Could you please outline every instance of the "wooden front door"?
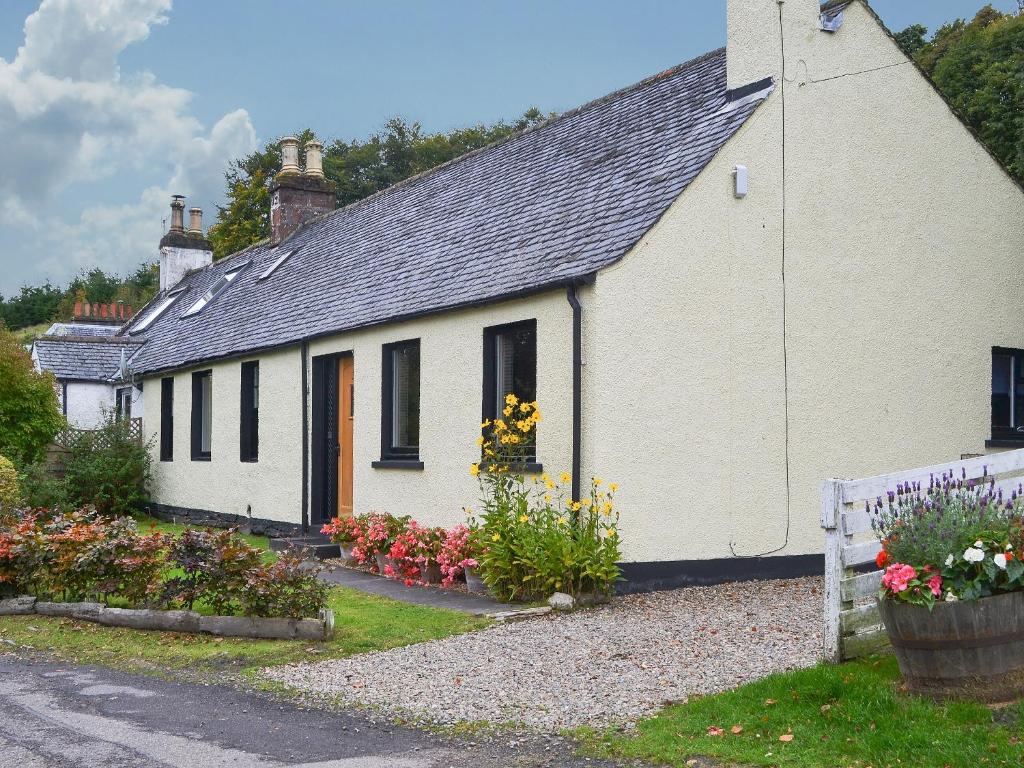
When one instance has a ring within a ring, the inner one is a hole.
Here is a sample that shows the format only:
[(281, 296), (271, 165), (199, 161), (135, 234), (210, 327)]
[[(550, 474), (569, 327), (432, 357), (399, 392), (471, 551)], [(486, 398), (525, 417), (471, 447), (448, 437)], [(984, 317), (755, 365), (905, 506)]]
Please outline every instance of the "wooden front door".
[(343, 517), (350, 517), (353, 513), (353, 434), (354, 412), (354, 360), (350, 355), (339, 359), (338, 372), (338, 417), (337, 432), (339, 439), (337, 482), (337, 515)]

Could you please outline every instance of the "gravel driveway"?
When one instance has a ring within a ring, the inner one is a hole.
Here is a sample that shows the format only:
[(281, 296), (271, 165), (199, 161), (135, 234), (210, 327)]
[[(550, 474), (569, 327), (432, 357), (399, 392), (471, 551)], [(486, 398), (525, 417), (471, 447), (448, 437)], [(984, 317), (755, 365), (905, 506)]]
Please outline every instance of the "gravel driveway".
[(739, 583), (627, 596), (601, 608), (493, 627), (479, 632), (346, 659), (288, 665), (264, 670), (266, 677), (312, 693), (339, 696), (342, 700), (442, 724), (485, 720), (494, 723), (514, 723), (545, 730), (586, 725), (624, 724), (654, 712), (667, 702), (684, 700), (691, 694), (723, 690), (774, 672), (815, 664), (820, 655), (822, 642), (822, 579), (806, 579)]

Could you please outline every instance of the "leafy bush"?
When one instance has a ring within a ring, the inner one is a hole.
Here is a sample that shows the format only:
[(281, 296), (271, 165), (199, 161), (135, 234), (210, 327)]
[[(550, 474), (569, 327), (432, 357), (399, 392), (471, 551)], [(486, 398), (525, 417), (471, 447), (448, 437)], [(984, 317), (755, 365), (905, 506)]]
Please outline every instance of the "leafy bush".
[(483, 509), (480, 520), (473, 523), (481, 547), (470, 555), (479, 563), (481, 577), (491, 590), (504, 599), (529, 599), (546, 597), (558, 590), (576, 596), (585, 592), (610, 593), (620, 576), (619, 562), (618, 514), (614, 506), (615, 483), (605, 487), (602, 479), (593, 477), (589, 497), (577, 500), (568, 497), (563, 486), (572, 480), (568, 474), (561, 475), (561, 485), (545, 473), (539, 481), (527, 481), (523, 475), (512, 470), (532, 443), (532, 431), (541, 418), (537, 403), (520, 403), (513, 394), (507, 396), (504, 414), (509, 421), (484, 422), (483, 429), (490, 429), (489, 437), (478, 439), (485, 461), (470, 468), (480, 481)]
[(239, 605), (246, 588), (246, 576), (248, 571), (258, 568), (262, 559), (261, 551), (247, 544), (235, 534), (234, 529), (212, 530), (187, 529), (171, 543), (168, 553), (168, 561), (178, 574), (164, 581), (161, 598), (163, 603), (170, 606), (182, 606), (191, 610), (198, 601), (204, 601), (218, 614), (229, 613)]
[(245, 616), (300, 618), (317, 616), (326, 605), (327, 595), (327, 586), (318, 576), (319, 568), (309, 568), (297, 554), (285, 553), (275, 562), (250, 570), (246, 576), (245, 589), (240, 598), (241, 611)]
[(72, 508), (67, 484), (63, 478), (56, 475), (43, 464), (37, 463), (25, 467), (19, 475), (19, 481), (24, 504), (28, 507), (34, 509), (45, 509), (56, 511)]
[(387, 555), (397, 538), (405, 529), (410, 520), (409, 516), (397, 517), (387, 513), (372, 512), (358, 517), (359, 533), (353, 543), (352, 555), (359, 563), (366, 563), (376, 568), (375, 557), (378, 553)]
[(919, 483), (902, 484), (866, 507), (872, 518), (872, 526), (882, 545), (876, 564), (885, 570), (880, 594), (884, 597), (931, 607), (938, 600), (974, 599), (1024, 589), (1024, 565), (1016, 554), (1024, 548), (1024, 488), (1020, 486), (1007, 497), (995, 485), (995, 478), (987, 477), (980, 483), (966, 479), (964, 471), (958, 479), (950, 471), (938, 478), (932, 477), (926, 489)]
[(12, 333), (0, 323), (0, 382), (4, 382), (0, 389), (0, 452), (21, 467), (42, 460), (47, 446), (66, 423), (59, 407), (52, 372), (36, 372), (30, 356)]
[(13, 521), (15, 516), (17, 507), (21, 504), (21, 494), (18, 481), (18, 474), (13, 462), (0, 454), (0, 526)]
[(111, 516), (128, 515), (135, 511), (139, 503), (147, 499), (146, 489), (150, 479), (151, 459), (150, 448), (132, 437), (130, 422), (109, 415), (100, 429), (78, 433), (69, 446), (69, 453), (66, 460), (64, 483), (69, 501), (75, 506), (93, 505), (101, 514)]

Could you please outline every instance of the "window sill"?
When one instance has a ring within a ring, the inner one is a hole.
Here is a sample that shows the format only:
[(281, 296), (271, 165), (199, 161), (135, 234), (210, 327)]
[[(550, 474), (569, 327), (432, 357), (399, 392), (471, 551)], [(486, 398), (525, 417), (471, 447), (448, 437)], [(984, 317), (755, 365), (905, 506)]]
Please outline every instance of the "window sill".
[(251, 463), (253, 464), (258, 463), (258, 458), (241, 458), (240, 461), (242, 463)]
[(417, 459), (383, 459), (371, 462), (371, 467), (375, 469), (395, 469), (420, 470), (424, 470), (424, 463)]
[(191, 458), (192, 461), (198, 461), (207, 462), (211, 461), (211, 455), (202, 456), (204, 455), (193, 455)]
[[(543, 472), (543, 464), (538, 462), (525, 462), (521, 463), (514, 463), (501, 466), (507, 466), (510, 472), (528, 474), (539, 474)], [(483, 465), (481, 468), (485, 471), (489, 471), (489, 465)]]
[(1018, 439), (1012, 438), (994, 438), (985, 441), (985, 448), (1024, 448), (1024, 437)]

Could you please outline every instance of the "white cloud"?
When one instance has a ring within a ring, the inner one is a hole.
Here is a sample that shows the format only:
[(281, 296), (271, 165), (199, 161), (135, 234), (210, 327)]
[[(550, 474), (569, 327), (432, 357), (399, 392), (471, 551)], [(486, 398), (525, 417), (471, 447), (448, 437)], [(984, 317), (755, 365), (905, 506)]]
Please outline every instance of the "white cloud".
[[(129, 45), (146, 39), (154, 25), (167, 24), (172, 0), (45, 0), (24, 24), (25, 40), (11, 63), (0, 58), (0, 144), (4, 149), (4, 171), (0, 176), (0, 222), (20, 232), (27, 251), (37, 252), (43, 273), (64, 281), (80, 268), (98, 266), (121, 272), (154, 255), (171, 192), (209, 201), (221, 199), (224, 169), (230, 160), (253, 150), (257, 141), (248, 113), (241, 109), (224, 115), (207, 133), (189, 110), (190, 92), (160, 83), (149, 72), (122, 76), (117, 57)], [(75, 223), (68, 223), (56, 209), (55, 196), (118, 174), (119, 179), (167, 164), (167, 158), (175, 158), (166, 182), (138, 191), (126, 186), (123, 203), (87, 206)]]

